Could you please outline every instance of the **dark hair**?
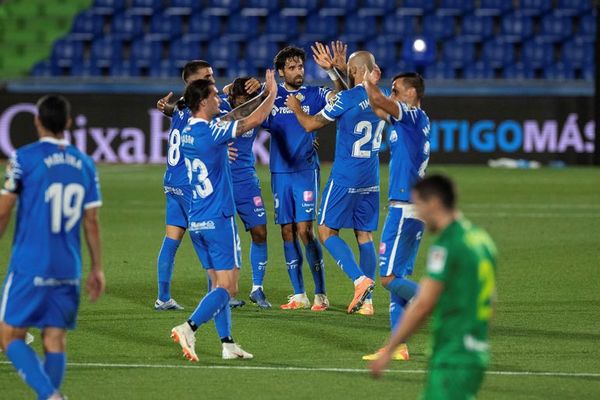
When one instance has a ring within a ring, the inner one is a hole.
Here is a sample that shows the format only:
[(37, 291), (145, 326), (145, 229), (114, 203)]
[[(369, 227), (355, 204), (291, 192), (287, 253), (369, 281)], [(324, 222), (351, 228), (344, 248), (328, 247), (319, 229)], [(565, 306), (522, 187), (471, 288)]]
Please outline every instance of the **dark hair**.
[(228, 100), (232, 107), (235, 107), (234, 102), (235, 98), (242, 96), (247, 96), (248, 98), (252, 98), (258, 95), (258, 91), (251, 93), (247, 93), (245, 88), (245, 84), (252, 78), (250, 77), (239, 77), (234, 80), (230, 89), (228, 97)]
[(63, 96), (57, 95), (46, 95), (38, 100), (37, 105), (37, 111), (40, 122), (44, 128), (55, 134), (60, 134), (66, 129), (70, 116), (71, 105)]
[(201, 69), (206, 68), (210, 68), (211, 66), (207, 61), (201, 60), (194, 60), (186, 63), (183, 68), (182, 75), (182, 79), (183, 79), (185, 83), (189, 77)]
[(297, 58), (301, 59), (304, 64), (306, 58), (306, 54), (304, 50), (300, 48), (293, 46), (287, 46), (278, 52), (274, 59), (275, 70), (283, 70), (285, 66), (286, 60), (291, 59)]
[(210, 80), (200, 79), (192, 82), (187, 86), (184, 95), (184, 99), (186, 104), (192, 112), (196, 112), (198, 109), (201, 101), (208, 98), (210, 94), (210, 87), (215, 85)]
[(413, 189), (419, 196), (425, 200), (428, 200), (435, 197), (439, 199), (447, 210), (453, 210), (455, 207), (457, 199), (457, 195), (454, 183), (450, 178), (443, 175), (431, 175), (416, 183)]
[(419, 73), (415, 72), (405, 72), (397, 75), (392, 79), (392, 83), (398, 79), (402, 78), (405, 85), (414, 88), (416, 91), (418, 100), (420, 100), (424, 97), (425, 91), (425, 85), (423, 77)]

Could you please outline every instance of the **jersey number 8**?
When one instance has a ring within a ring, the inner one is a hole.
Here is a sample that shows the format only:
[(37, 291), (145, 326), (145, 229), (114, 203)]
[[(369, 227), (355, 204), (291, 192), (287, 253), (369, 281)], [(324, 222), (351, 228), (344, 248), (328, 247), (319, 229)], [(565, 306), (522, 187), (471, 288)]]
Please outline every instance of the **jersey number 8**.
[[(385, 121), (380, 121), (375, 129), (375, 134), (373, 137), (373, 127), (371, 122), (367, 121), (361, 121), (354, 127), (354, 135), (365, 135), (353, 143), (352, 151), (352, 157), (359, 158), (371, 158), (371, 152), (378, 152), (380, 148), (382, 139), (382, 132), (385, 125)], [(361, 148), (372, 140), (371, 150), (364, 150)]]
[(179, 129), (174, 129), (171, 133), (169, 139), (168, 158), (168, 164), (171, 166), (176, 166), (178, 163), (180, 158), (180, 154), (181, 137)]
[[(195, 187), (195, 193), (201, 197), (199, 198), (205, 198), (210, 195), (213, 191), (213, 187), (211, 182), (208, 178), (208, 171), (206, 165), (199, 159), (194, 159), (191, 161), (186, 158), (185, 160), (185, 164), (188, 171), (188, 176), (190, 183)], [(194, 184), (193, 179), (193, 174), (197, 174), (198, 184)]]

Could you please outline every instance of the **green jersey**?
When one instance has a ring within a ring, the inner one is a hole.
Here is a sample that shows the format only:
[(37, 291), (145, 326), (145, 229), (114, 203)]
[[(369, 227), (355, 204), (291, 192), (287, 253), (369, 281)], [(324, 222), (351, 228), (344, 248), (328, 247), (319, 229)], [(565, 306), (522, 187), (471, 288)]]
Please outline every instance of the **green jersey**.
[(444, 284), (444, 288), (434, 311), (432, 320), (433, 336), (431, 366), (435, 366), (453, 364), (487, 366), (489, 359), (488, 327), (492, 312), (492, 300), (495, 290), (496, 248), (489, 235), (483, 230), (474, 226), (466, 219), (458, 219), (449, 225), (439, 236), (430, 249), (427, 262), (428, 277)]

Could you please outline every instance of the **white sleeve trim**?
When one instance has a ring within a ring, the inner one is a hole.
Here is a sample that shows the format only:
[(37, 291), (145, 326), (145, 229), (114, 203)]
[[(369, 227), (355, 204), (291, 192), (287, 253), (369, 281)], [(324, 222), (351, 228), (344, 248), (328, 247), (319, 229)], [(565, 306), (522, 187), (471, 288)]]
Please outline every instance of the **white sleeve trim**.
[(321, 115), (328, 120), (332, 122), (336, 120), (335, 119), (330, 117), (326, 114), (324, 110), (321, 110), (319, 114)]
[(398, 107), (398, 115), (397, 117), (393, 116), (396, 120), (400, 121), (402, 118), (402, 107), (400, 103), (400, 102), (397, 101), (396, 103)]
[(236, 132), (237, 128), (238, 120), (234, 120), (233, 122), (232, 133), (232, 139), (235, 139), (237, 137)]
[(93, 201), (85, 204), (84, 207), (85, 210), (93, 208), (97, 208), (103, 205), (101, 200), (96, 200), (98, 201)]

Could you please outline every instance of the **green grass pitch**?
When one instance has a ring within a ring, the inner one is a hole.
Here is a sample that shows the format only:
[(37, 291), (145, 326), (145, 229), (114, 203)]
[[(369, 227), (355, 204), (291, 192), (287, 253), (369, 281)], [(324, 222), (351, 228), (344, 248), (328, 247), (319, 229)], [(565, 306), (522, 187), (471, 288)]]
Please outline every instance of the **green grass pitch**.
[[(106, 296), (96, 305), (83, 300), (77, 330), (69, 335), (68, 348), (69, 365), (63, 391), (72, 399), (154, 399), (177, 398), (246, 399), (294, 399), (417, 398), (424, 381), (429, 337), (427, 327), (410, 340), (411, 361), (391, 364), (392, 371), (378, 382), (371, 379), (360, 356), (378, 348), (388, 336), (387, 292), (378, 286), (374, 294), (375, 316), (346, 315), (345, 309), (352, 296), (352, 286), (327, 253), (325, 261), (331, 310), (318, 314), (306, 310), (287, 312), (277, 309), (291, 291), (285, 267), (279, 228), (272, 224), (273, 207), (267, 168), (259, 168), (269, 220), (269, 261), (265, 284), (266, 294), (276, 308), (264, 312), (251, 305), (233, 312), (233, 332), (235, 339), (256, 356), (254, 360), (226, 362), (220, 358), (220, 345), (212, 323), (201, 328), (197, 335), (198, 364), (191, 364), (182, 358), (179, 346), (169, 341), (170, 328), (186, 319), (206, 290), (206, 278), (187, 237), (177, 255), (172, 292), (175, 298), (186, 307), (186, 312), (156, 312), (151, 309), (156, 296), (156, 259), (164, 231), (164, 198), (161, 190), (162, 166), (100, 166), (104, 203), (101, 213), (104, 261), (108, 286)], [(572, 168), (561, 170), (494, 170), (482, 167), (433, 166), (429, 172), (446, 172), (459, 183), (461, 208), (469, 219), (489, 230), (499, 247), (498, 306), (492, 329), (492, 363), (479, 397), (485, 399), (600, 398), (600, 182), (600, 169)], [(7, 362), (4, 355), (0, 355), (0, 399), (35, 398)], [(239, 297), (247, 298), (251, 284), (248, 260), (249, 235), (240, 230), (244, 255)], [(0, 242), (0, 273), (5, 276), (13, 227)], [(423, 275), (425, 250), (432, 239), (426, 234), (415, 268), (416, 279)], [(305, 265), (305, 281), (312, 300), (312, 276)], [(382, 195), (387, 192), (387, 167), (382, 166)], [(381, 229), (386, 212), (384, 194), (381, 203)], [(351, 231), (342, 235), (356, 248)], [(327, 179), (330, 166), (323, 166), (322, 181)], [(39, 336), (33, 346), (40, 351)], [(552, 372), (547, 375), (526, 373)]]

